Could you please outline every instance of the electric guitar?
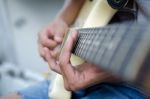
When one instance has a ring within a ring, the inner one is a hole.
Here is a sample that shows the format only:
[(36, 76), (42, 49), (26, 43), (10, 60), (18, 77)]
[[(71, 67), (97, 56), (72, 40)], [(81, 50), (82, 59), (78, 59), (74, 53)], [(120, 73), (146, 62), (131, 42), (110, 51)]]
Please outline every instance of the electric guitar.
[[(71, 57), (71, 62), (73, 66), (76, 66), (80, 64), (84, 63), (84, 60), (95, 64), (99, 66), (105, 70), (110, 72), (115, 75), (119, 76), (127, 81), (131, 82), (145, 89), (145, 90), (150, 92), (150, 66), (150, 62), (148, 61), (149, 57), (150, 45), (150, 26), (147, 26), (147, 24), (126, 24), (122, 25), (118, 24), (110, 25), (106, 26), (113, 16), (117, 11), (111, 7), (110, 6), (107, 1), (108, 0), (86, 0), (86, 1), (83, 7), (80, 12), (78, 17), (74, 25), (74, 27), (79, 27), (77, 28), (78, 34), (77, 43), (76, 43), (73, 51), (73, 55)], [(53, 86), (51, 86), (49, 96), (52, 99), (70, 99), (71, 97), (71, 92), (65, 90), (64, 87), (62, 76), (58, 74), (56, 78), (53, 83)], [(64, 45), (65, 43), (65, 39), (63, 43)], [(71, 31), (67, 33), (71, 33)], [(70, 35), (68, 34), (66, 33), (66, 35)]]
[(78, 29), (78, 38), (73, 51), (74, 54), (91, 63), (95, 64), (101, 68), (112, 73), (113, 74), (120, 77), (121, 78), (123, 78), (123, 80), (131, 83), (142, 89), (150, 94), (150, 25), (147, 24), (149, 23), (138, 23), (140, 24), (134, 23), (129, 23), (127, 24), (117, 24), (109, 25), (104, 27), (88, 28)]

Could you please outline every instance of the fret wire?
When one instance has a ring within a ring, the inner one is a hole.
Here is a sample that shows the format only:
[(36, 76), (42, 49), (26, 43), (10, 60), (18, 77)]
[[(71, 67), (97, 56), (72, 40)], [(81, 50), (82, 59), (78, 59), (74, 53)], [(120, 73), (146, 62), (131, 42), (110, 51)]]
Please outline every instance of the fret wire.
[(87, 57), (89, 60), (93, 60), (90, 58), (92, 58), (93, 50), (93, 45), (95, 37), (95, 32), (94, 34), (95, 29), (92, 29), (91, 32), (92, 32), (91, 35), (92, 33), (90, 48), (89, 46)]
[(83, 38), (82, 37), (82, 42), (81, 49), (82, 49), (80, 53), (80, 55), (81, 57), (84, 51), (85, 51), (84, 47), (85, 43), (85, 36), (84, 38), (85, 34), (82, 34)]
[(80, 55), (82, 42), (82, 41), (81, 37), (79, 41), (79, 46), (78, 47), (79, 51), (78, 54)]
[[(133, 39), (134, 35), (135, 34), (131, 35), (128, 35), (129, 40), (130, 39)], [(80, 38), (84, 38), (86, 37), (81, 35)], [(117, 35), (116, 38), (119, 38)], [(83, 29), (86, 30), (88, 29)], [(84, 32), (84, 34), (85, 34), (85, 33)], [(139, 39), (139, 38), (138, 37), (138, 39)], [(84, 42), (84, 41), (83, 40), (83, 42)], [(84, 45), (85, 45), (85, 44), (84, 43)], [(83, 51), (83, 50), (82, 49), (82, 51)]]
[(77, 48), (79, 39), (78, 37), (74, 48), (74, 53), (77, 54), (78, 49)]
[(116, 27), (111, 27), (108, 34), (109, 36), (106, 41), (106, 45), (108, 45), (106, 47), (105, 54), (102, 59), (101, 61), (101, 65), (107, 66), (109, 64), (106, 64), (110, 61), (108, 60), (111, 55), (109, 54), (112, 53), (112, 49), (111, 51), (112, 48), (110, 47), (114, 46), (110, 44), (112, 44), (112, 40), (118, 29), (118, 27), (114, 26)]
[(114, 52), (111, 58), (110, 59), (110, 60), (107, 67), (108, 67), (113, 70), (115, 71), (119, 71), (120, 67), (121, 66), (117, 65), (117, 62), (120, 62), (117, 60), (119, 60), (118, 58), (120, 58), (120, 60), (121, 61), (123, 57), (121, 57), (123, 56), (119, 57), (120, 55), (121, 54), (124, 52), (119, 52), (123, 50), (120, 50), (122, 45), (122, 42), (124, 42), (125, 37), (128, 33), (129, 32), (129, 28), (127, 27), (124, 28), (126, 29), (123, 29), (120, 27), (116, 35), (120, 36), (120, 38), (116, 39), (115, 37), (113, 42), (117, 44), (115, 46), (117, 47), (114, 48)]
[(88, 34), (84, 34), (86, 33), (83, 34), (85, 38), (83, 44), (84, 42), (83, 47), (83, 48), (81, 56), (81, 57), (85, 58), (83, 57), (85, 50), (86, 52), (86, 45), (87, 47), (86, 42), (87, 38), (88, 39), (87, 35), (88, 37)]
[(90, 34), (91, 30), (92, 29), (87, 29), (86, 34), (86, 41), (85, 39), (86, 46), (83, 48), (85, 49), (83, 53), (83, 56), (82, 57), (86, 59), (85, 55), (87, 54), (89, 46), (91, 45), (89, 45), (90, 43), (91, 32)]
[(80, 34), (78, 34), (78, 37), (75, 48), (75, 54), (78, 54), (79, 49), (78, 49), (80, 37)]
[(79, 46), (80, 50), (78, 54), (81, 55), (81, 53), (83, 49), (82, 50), (83, 43), (83, 39), (85, 39), (81, 37), (84, 35), (81, 34), (80, 42)]
[(141, 40), (135, 38), (138, 37), (142, 38), (144, 33), (143, 32), (140, 28), (142, 28), (137, 26), (136, 28), (131, 28), (130, 30), (130, 34), (133, 34), (134, 32), (134, 38), (132, 43), (131, 40), (130, 43), (128, 43), (129, 41), (128, 39), (125, 39), (127, 43), (130, 44), (129, 48), (130, 47), (128, 50), (130, 50), (126, 52), (128, 53), (124, 55), (126, 55), (124, 59), (125, 60), (121, 60), (124, 62), (121, 63), (121, 67), (119, 71), (119, 74), (121, 71), (123, 76), (124, 75), (126, 71), (127, 67), (128, 68), (127, 64), (129, 63), (129, 60), (130, 62), (133, 55), (134, 54), (136, 49), (139, 44), (139, 43)]
[[(136, 48), (132, 47), (135, 49), (133, 49), (129, 52), (134, 54), (130, 57), (131, 58), (127, 60), (131, 61), (126, 65), (128, 65), (130, 66), (126, 66), (124, 69), (126, 70), (123, 72), (123, 76), (124, 76), (128, 77), (129, 73), (131, 75), (133, 75), (134, 72), (134, 75), (139, 68), (140, 68), (140, 73), (139, 71), (137, 75), (136, 73), (136, 77), (133, 78), (138, 78), (140, 77), (141, 79), (141, 73), (143, 78), (145, 75), (146, 77), (145, 72), (143, 74), (143, 69), (141, 72), (141, 68), (144, 68), (142, 67), (146, 65), (149, 64), (145, 62), (147, 62), (149, 57), (146, 55), (150, 55), (148, 54), (146, 54), (143, 59), (145, 60), (144, 63), (145, 64), (139, 65), (141, 64), (137, 65), (131, 65), (131, 63), (134, 64), (131, 62), (135, 62), (135, 60), (134, 60), (137, 56), (136, 57), (137, 53), (139, 54), (137, 55), (140, 55), (141, 51), (139, 52), (139, 50), (142, 50), (144, 48), (145, 49), (144, 45), (145, 46), (150, 46), (150, 31), (149, 33), (150, 29), (150, 28), (149, 28), (146, 26), (142, 26), (138, 27), (139, 29), (139, 31), (138, 31), (142, 36), (137, 35), (140, 37), (140, 41), (139, 39), (136, 39), (135, 44), (136, 44)], [(140, 80), (138, 79), (134, 79), (134, 81), (136, 80)], [(148, 53), (150, 52), (145, 51)], [(137, 57), (142, 57), (140, 56), (139, 56)], [(137, 67), (136, 68), (136, 69), (133, 68)], [(145, 68), (148, 69), (150, 68)], [(127, 64), (123, 64), (125, 65)], [(150, 51), (150, 48), (149, 49)]]
[[(82, 55), (81, 56), (84, 56), (85, 54), (84, 53), (86, 49), (85, 48), (89, 48), (91, 52), (91, 47), (89, 47), (92, 44), (93, 47), (93, 44), (92, 43), (94, 42), (95, 40), (91, 42), (90, 40), (91, 44), (90, 45), (88, 45), (85, 43), (86, 41), (84, 40), (83, 39), (85, 39), (86, 36), (83, 35), (83, 34), (86, 34), (84, 33), (80, 36), (80, 40), (79, 41), (80, 41), (77, 47), (78, 49), (80, 49), (80, 50), (77, 50), (77, 53)], [(119, 38), (118, 34), (117, 36), (115, 36), (115, 38)], [(131, 37), (132, 40), (132, 37), (134, 37), (134, 35), (128, 36)], [(88, 32), (89, 35), (91, 34)], [(87, 45), (88, 47), (84, 46)], [(80, 44), (80, 42), (82, 43)], [(105, 43), (104, 41), (103, 43)], [(78, 51), (80, 51), (79, 53)], [(103, 58), (102, 60), (104, 60)], [(82, 37), (82, 40), (81, 40)], [(81, 45), (83, 45), (81, 46)], [(106, 28), (105, 28), (106, 29)], [(85, 31), (84, 32), (85, 32)], [(87, 32), (87, 31), (86, 31)], [(93, 31), (92, 32), (93, 32)], [(106, 31), (105, 31), (106, 32)], [(83, 36), (82, 36), (83, 35)], [(88, 36), (89, 37), (89, 36)], [(95, 38), (94, 38), (95, 39)], [(89, 42), (89, 41), (88, 41)], [(103, 44), (104, 45), (104, 44)], [(86, 51), (87, 52), (87, 51)], [(90, 52), (89, 53), (90, 53)]]
[(79, 33), (79, 29), (78, 31), (78, 42), (76, 48), (76, 53), (74, 54), (78, 55), (80, 49), (79, 48), (80, 44), (79, 46), (81, 38), (81, 34)]
[(102, 38), (101, 40), (102, 36), (103, 32), (102, 34), (103, 31), (101, 30), (103, 29), (97, 28), (97, 34), (98, 34), (95, 39), (96, 43), (93, 45), (95, 45), (95, 49), (93, 55), (94, 57), (91, 58), (94, 60), (95, 63), (95, 57), (96, 59), (95, 55), (96, 57), (98, 50), (99, 52), (99, 46), (102, 42), (101, 43)]
[(77, 53), (77, 49), (78, 37), (76, 43), (74, 46), (73, 53), (76, 54)]
[(81, 57), (84, 58), (83, 56), (85, 52), (86, 53), (87, 52), (86, 47), (88, 47), (87, 41), (89, 40), (89, 35), (91, 35), (87, 32), (89, 32), (89, 29), (86, 29), (83, 34), (84, 36), (85, 34), (85, 38), (83, 47), (84, 51), (83, 49)]
[(85, 50), (83, 54), (84, 56), (83, 56), (86, 60), (87, 58), (85, 56), (87, 54), (89, 46), (91, 46), (89, 44), (91, 35), (90, 32), (92, 30), (88, 29), (87, 32), (86, 38), (87, 37), (86, 41), (86, 45)]
[(84, 39), (83, 40), (82, 50), (83, 49), (81, 52), (81, 57), (84, 58), (83, 55), (83, 54), (85, 50), (86, 44), (86, 38), (87, 40), (86, 35), (85, 33), (83, 34), (82, 34)]
[(94, 32), (93, 34), (94, 30), (95, 29), (91, 29), (90, 33), (91, 35), (89, 46), (87, 52), (86, 57), (89, 61), (91, 56), (92, 51), (92, 47), (94, 38)]
[(78, 42), (76, 50), (77, 48), (77, 55), (79, 55), (80, 49), (80, 45), (81, 41), (80, 36), (79, 34), (79, 38)]
[(79, 43), (80, 42), (78, 45), (77, 49), (79, 50), (77, 54), (77, 55), (81, 55), (80, 54), (82, 50), (81, 47), (83, 44), (82, 43), (83, 37), (82, 39), (82, 34), (80, 33)]
[[(80, 33), (78, 33), (77, 38), (76, 45), (75, 43), (74, 50), (74, 54), (76, 55), (77, 54), (79, 49), (78, 50), (80, 36)], [(79, 32), (79, 30), (76, 31)]]
[(97, 48), (97, 50), (95, 52), (95, 58), (92, 60), (96, 61), (94, 62), (97, 63), (97, 59), (98, 60), (96, 56), (98, 55), (98, 51), (100, 50), (100, 47), (102, 43), (103, 38), (105, 34), (104, 32), (104, 28), (99, 28), (98, 31), (99, 32), (98, 39), (98, 43), (99, 41)]
[[(132, 55), (129, 53), (135, 54), (134, 52), (138, 47), (136, 46), (140, 46), (139, 43), (143, 38), (144, 37), (138, 36), (136, 36), (136, 32), (130, 33), (132, 32), (130, 29), (132, 28), (134, 31), (135, 27), (133, 26), (129, 26), (131, 27), (124, 25), (120, 26), (115, 26), (110, 29), (114, 28), (114, 30), (118, 31), (111, 34), (104, 30), (108, 28), (100, 28), (103, 29), (103, 34), (99, 35), (100, 34), (95, 34), (97, 35), (101, 37), (101, 38), (97, 40), (98, 37), (94, 35), (94, 37), (88, 35), (90, 35), (89, 33), (86, 35), (81, 35), (80, 39), (82, 39), (80, 43), (77, 43), (81, 46), (77, 45), (79, 50), (81, 50), (80, 54), (83, 58), (84, 54), (85, 53), (86, 53), (85, 57), (87, 58), (87, 54), (86, 52), (91, 53), (90, 51), (92, 49), (94, 49), (92, 55), (88, 56), (88, 57), (92, 58), (95, 53), (97, 57), (99, 55), (94, 52), (96, 52), (95, 49), (100, 50), (100, 49), (105, 46), (101, 46), (106, 44), (104, 43), (110, 43), (110, 48), (108, 47), (109, 45), (107, 47), (105, 51), (100, 58), (102, 58), (100, 62), (98, 63), (99, 62), (95, 63), (99, 65), (103, 63), (102, 68), (105, 68), (109, 70), (113, 71), (113, 73), (115, 73), (123, 75), (124, 78), (129, 72), (126, 72), (130, 69), (135, 69), (131, 67), (129, 67), (129, 61), (135, 61), (130, 59), (133, 59)], [(91, 38), (95, 38), (91, 40), (94, 40), (89, 44), (90, 43), (86, 43), (86, 41), (89, 42), (89, 41), (86, 37), (86, 36)], [(95, 44), (95, 41), (102, 41), (98, 44), (100, 45), (96, 48), (94, 44)], [(96, 60), (92, 59), (94, 58), (90, 59), (90, 63), (92, 60), (92, 62)], [(111, 37), (106, 36), (105, 32), (107, 32), (107, 34)], [(143, 32), (142, 30), (142, 32), (141, 35)], [(102, 40), (105, 39), (104, 41)], [(88, 51), (85, 50), (87, 49)], [(99, 51), (97, 51), (97, 52), (98, 53)], [(128, 56), (129, 55), (130, 55), (132, 56)], [(138, 33), (140, 33), (139, 31)], [(148, 39), (147, 41), (149, 41)], [(138, 40), (139, 42), (137, 42)], [(128, 43), (129, 41), (129, 45)], [(129, 31), (128, 29), (129, 28)], [(105, 66), (107, 67), (104, 67)]]
[(96, 29), (98, 28), (94, 28), (93, 31), (93, 38), (92, 42), (91, 47), (89, 50), (89, 57), (90, 55), (89, 60), (92, 60), (96, 57), (94, 56), (95, 50), (94, 52), (95, 48), (96, 47), (94, 47), (96, 43), (95, 42), (96, 36), (98, 36), (98, 33), (96, 33)]
[[(123, 43), (124, 46), (123, 45), (120, 49), (121, 51), (119, 52), (123, 51), (122, 57), (118, 59), (121, 60), (116, 63), (113, 64), (117, 64), (115, 65), (121, 68), (118, 68), (117, 73), (118, 73), (122, 72), (122, 76), (125, 71), (126, 73), (125, 68), (128, 66), (126, 66), (130, 60), (129, 60), (133, 54), (135, 52), (131, 52), (137, 47), (136, 45), (139, 40), (138, 41), (134, 38), (129, 40), (126, 39), (126, 37)], [(130, 29), (130, 31), (129, 29), (130, 34), (134, 32)], [(136, 37), (137, 37), (137, 35), (133, 35)], [(138, 31), (135, 32), (138, 33)], [(122, 48), (124, 47), (124, 49)]]
[[(110, 28), (106, 28), (106, 34), (104, 38), (103, 42), (101, 46), (102, 46), (101, 49), (101, 53), (99, 59), (100, 64), (101, 63), (101, 59), (102, 59), (106, 49), (106, 45), (107, 37), (108, 37), (110, 33), (107, 31), (110, 31)], [(103, 65), (102, 63), (101, 65)]]
[(106, 35), (106, 28), (103, 28), (102, 31), (102, 35), (100, 36), (100, 40), (101, 40), (99, 45), (98, 48), (99, 49), (96, 53), (98, 54), (95, 56), (95, 60), (96, 64), (99, 64), (100, 61), (99, 60), (101, 57), (101, 50), (103, 46), (102, 46), (104, 39)]
[[(79, 31), (80, 37), (79, 37), (79, 43), (77, 48), (78, 50), (81, 50), (76, 53), (79, 56), (81, 56), (82, 52), (85, 50), (83, 49), (83, 45), (85, 45), (83, 44), (83, 40), (85, 40), (85, 37), (82, 36), (85, 35), (85, 33), (83, 33), (85, 31), (81, 30), (81, 31)], [(82, 33), (81, 33), (82, 32)]]
[(83, 53), (82, 57), (85, 58), (86, 53), (88, 49), (87, 50), (88, 45), (87, 41), (89, 40), (88, 37), (89, 37), (87, 33), (85, 36), (86, 39), (85, 40), (84, 50), (85, 49), (83, 52)]

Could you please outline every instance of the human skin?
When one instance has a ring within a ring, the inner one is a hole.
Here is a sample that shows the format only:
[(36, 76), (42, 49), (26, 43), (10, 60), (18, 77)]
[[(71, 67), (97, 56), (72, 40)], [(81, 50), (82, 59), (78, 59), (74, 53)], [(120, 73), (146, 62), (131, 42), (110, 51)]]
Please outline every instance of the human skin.
[[(96, 65), (88, 63), (81, 64), (80, 66), (76, 66), (79, 68), (74, 68), (70, 63), (70, 58), (72, 46), (76, 39), (77, 32), (72, 33), (72, 34), (67, 41), (66, 45), (59, 58), (58, 60), (58, 56), (60, 53), (60, 48), (59, 48), (63, 40), (64, 35), (67, 31), (69, 27), (74, 21), (84, 1), (84, 0), (74, 2), (74, 0), (69, 0), (71, 1), (66, 1), (63, 8), (58, 15), (54, 21), (47, 27), (42, 30), (39, 34), (39, 50), (40, 54), (49, 65), (50, 69), (62, 75), (64, 80), (65, 88), (68, 90), (73, 91), (85, 88), (93, 85), (98, 83), (105, 82), (114, 82), (118, 81), (117, 78), (107, 73), (96, 66)], [(71, 13), (74, 12), (76, 13)]]
[[(38, 39), (39, 52), (41, 57), (49, 64), (50, 69), (62, 75), (63, 76), (65, 88), (68, 90), (73, 91), (91, 86), (98, 83), (105, 82), (110, 82), (115, 83), (113, 82), (118, 82), (118, 78), (115, 77), (107, 73), (96, 66), (96, 65), (88, 63), (81, 64), (80, 66), (76, 66), (79, 68), (75, 68), (70, 64), (70, 60), (71, 50), (74, 42), (75, 42), (77, 34), (76, 32), (72, 33), (72, 34), (67, 41), (67, 42), (64, 48), (66, 50), (63, 50), (61, 55), (60, 55), (59, 59), (57, 58), (60, 53), (60, 46), (63, 40), (63, 38), (69, 27), (69, 26), (73, 24), (85, 0), (66, 0), (62, 9), (57, 15), (53, 22), (42, 30), (42, 31), (39, 32)], [(16, 93), (13, 93), (2, 97), (0, 97), (0, 99), (22, 99), (22, 97)]]
[[(76, 67), (79, 67), (77, 68), (73, 67), (70, 62), (71, 52), (73, 45), (76, 41), (77, 36), (77, 32), (75, 32), (71, 34), (67, 40), (67, 41), (60, 55), (59, 60), (59, 64), (58, 62), (56, 63), (60, 70), (64, 80), (65, 88), (70, 91), (74, 91), (86, 88), (95, 84), (101, 83), (104, 82), (111, 82), (113, 83), (118, 81), (118, 78), (114, 77), (108, 73), (100, 69), (100, 68), (93, 64), (87, 63), (82, 64)], [(50, 65), (54, 65), (52, 64), (51, 55), (47, 53), (49, 53), (49, 50), (47, 49), (45, 49), (46, 55), (46, 59), (49, 64)]]

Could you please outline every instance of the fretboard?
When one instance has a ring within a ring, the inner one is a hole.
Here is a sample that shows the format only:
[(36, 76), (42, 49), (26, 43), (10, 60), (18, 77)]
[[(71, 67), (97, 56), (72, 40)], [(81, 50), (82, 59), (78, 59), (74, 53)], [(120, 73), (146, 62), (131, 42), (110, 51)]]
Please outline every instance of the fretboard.
[[(116, 25), (111, 25), (101, 28), (88, 28), (78, 29), (78, 38), (74, 48), (73, 53), (78, 56), (79, 56), (89, 62), (93, 63), (97, 65), (101, 68), (111, 72), (114, 74), (118, 75), (129, 81), (135, 82), (135, 81), (143, 79), (145, 80), (148, 76), (144, 75), (149, 72), (150, 72), (150, 62), (148, 62), (147, 66), (143, 65), (148, 56), (149, 55), (150, 47), (150, 26), (147, 26), (147, 24), (124, 24), (122, 25), (118, 24), (114, 24)], [(142, 72), (145, 71), (145, 73)]]

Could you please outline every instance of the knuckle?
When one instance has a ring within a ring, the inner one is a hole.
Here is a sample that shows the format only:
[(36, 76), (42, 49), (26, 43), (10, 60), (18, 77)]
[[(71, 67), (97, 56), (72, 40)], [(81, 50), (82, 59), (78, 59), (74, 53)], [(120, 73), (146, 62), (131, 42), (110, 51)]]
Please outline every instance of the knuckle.
[(51, 57), (55, 59), (57, 57), (57, 53), (53, 51), (52, 53), (51, 51)]
[(70, 85), (70, 91), (77, 91), (79, 88), (74, 84), (75, 85)]
[(40, 50), (40, 56), (43, 57), (44, 57), (44, 55)]
[(57, 45), (57, 43), (53, 40), (49, 43), (50, 45), (50, 47), (55, 48)]
[(56, 69), (52, 67), (49, 68), (53, 71), (56, 71)]
[(46, 46), (47, 44), (47, 40), (45, 39), (43, 40), (42, 40), (41, 44), (42, 42), (42, 45)]
[(55, 41), (52, 39), (43, 39), (42, 42), (43, 47), (44, 46), (52, 49), (56, 47), (57, 46), (57, 42), (56, 44)]
[(50, 69), (53, 71), (57, 70), (53, 67), (55, 66), (49, 65)]
[(40, 55), (44, 61), (47, 61), (46, 57), (44, 57), (46, 56), (42, 54)]
[(72, 80), (73, 81), (68, 82), (70, 90), (73, 91), (75, 91), (79, 89), (78, 83), (76, 81)]
[(71, 91), (71, 87), (70, 89), (69, 85), (65, 84), (64, 86), (67, 91)]
[(45, 57), (44, 52), (40, 49), (42, 48), (39, 48), (39, 52), (40, 56), (44, 58)]
[(66, 63), (64, 59), (62, 58), (58, 61), (60, 61), (60, 65), (64, 66), (65, 64), (66, 66)]
[(43, 39), (41, 43), (43, 43), (41, 44), (47, 47), (49, 43), (52, 43), (50, 42), (46, 39)]

